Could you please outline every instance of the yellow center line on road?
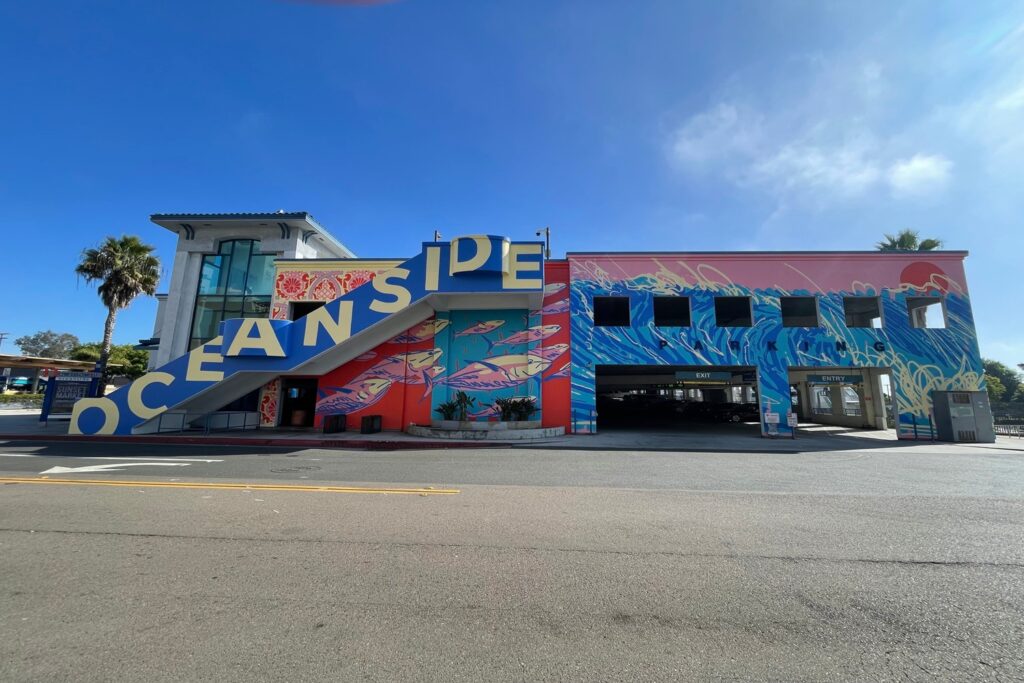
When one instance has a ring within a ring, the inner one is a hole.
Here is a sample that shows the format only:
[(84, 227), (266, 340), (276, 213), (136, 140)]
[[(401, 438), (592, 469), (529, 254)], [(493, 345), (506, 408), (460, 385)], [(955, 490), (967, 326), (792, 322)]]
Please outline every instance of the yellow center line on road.
[(442, 495), (452, 495), (460, 493), (460, 489), (430, 488), (364, 487), (320, 485), (253, 484), (239, 483), (185, 482), (85, 479), (67, 479), (32, 477), (0, 477), (0, 483), (102, 486), (129, 487), (237, 490), (270, 491), (291, 491), (345, 493)]

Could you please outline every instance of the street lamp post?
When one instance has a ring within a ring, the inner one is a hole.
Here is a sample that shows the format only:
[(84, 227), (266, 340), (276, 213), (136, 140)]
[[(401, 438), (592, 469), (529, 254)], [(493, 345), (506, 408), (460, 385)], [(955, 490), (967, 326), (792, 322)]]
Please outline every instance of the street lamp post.
[(550, 241), (550, 227), (546, 226), (546, 227), (536, 232), (536, 235), (539, 236), (543, 235), (545, 239), (545, 258), (550, 260), (551, 256)]

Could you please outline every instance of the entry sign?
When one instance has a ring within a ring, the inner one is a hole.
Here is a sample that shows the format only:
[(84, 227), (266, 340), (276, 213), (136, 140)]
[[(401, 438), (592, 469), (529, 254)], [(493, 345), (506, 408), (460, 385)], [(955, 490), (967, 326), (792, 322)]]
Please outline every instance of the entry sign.
[(864, 383), (862, 375), (848, 374), (809, 374), (806, 381), (811, 384), (822, 384), (833, 385), (840, 384), (855, 385)]
[(677, 380), (712, 381), (731, 381), (732, 377), (732, 372), (728, 371), (720, 371), (687, 370), (683, 371), (676, 371), (675, 376)]

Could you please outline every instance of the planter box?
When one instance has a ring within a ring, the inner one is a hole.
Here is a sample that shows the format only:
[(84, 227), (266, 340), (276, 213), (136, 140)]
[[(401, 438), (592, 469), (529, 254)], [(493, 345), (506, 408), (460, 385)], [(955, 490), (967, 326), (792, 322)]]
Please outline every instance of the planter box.
[(517, 421), (468, 421), (446, 420), (431, 420), (431, 427), (435, 429), (466, 431), (499, 431), (541, 428), (541, 420)]

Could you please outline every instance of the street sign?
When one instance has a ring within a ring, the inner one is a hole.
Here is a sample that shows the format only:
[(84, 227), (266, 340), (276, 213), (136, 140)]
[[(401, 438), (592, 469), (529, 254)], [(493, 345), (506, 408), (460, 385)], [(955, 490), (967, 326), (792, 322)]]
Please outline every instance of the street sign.
[(863, 383), (863, 376), (855, 374), (811, 374), (806, 377), (809, 384), (820, 384), (833, 385), (840, 384), (855, 385)]
[(789, 413), (787, 417), (787, 422), (789, 427), (794, 428), (798, 427), (798, 415), (794, 413)]
[(778, 413), (772, 412), (765, 412), (765, 420), (766, 424), (773, 425), (778, 425), (780, 421), (780, 417)]
[(78, 400), (92, 395), (94, 387), (100, 376), (98, 372), (61, 372), (47, 382), (39, 421), (46, 422), (52, 415), (70, 415), (74, 404)]
[(676, 371), (675, 375), (677, 380), (702, 381), (731, 381), (732, 377), (732, 372), (728, 371), (692, 370), (687, 370), (683, 371)]

